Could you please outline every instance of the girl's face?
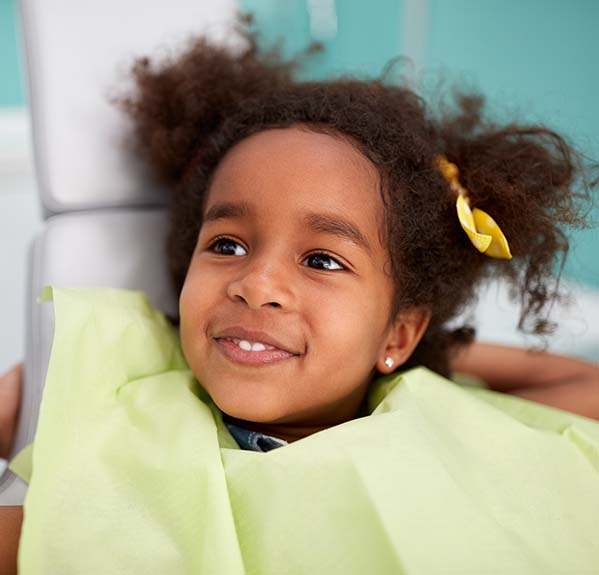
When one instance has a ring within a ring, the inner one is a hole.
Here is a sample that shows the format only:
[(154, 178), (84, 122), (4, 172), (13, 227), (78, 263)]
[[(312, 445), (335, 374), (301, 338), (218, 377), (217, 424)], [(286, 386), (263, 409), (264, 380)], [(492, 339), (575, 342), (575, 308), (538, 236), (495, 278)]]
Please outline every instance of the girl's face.
[(181, 336), (184, 353), (194, 374), (222, 411), (241, 420), (274, 424), (329, 426), (354, 418), (375, 371), (390, 372), (383, 362), (389, 354), (397, 366), (409, 356), (422, 330), (407, 323), (389, 322), (393, 290), (387, 252), (381, 236), (384, 217), (377, 170), (372, 163), (349, 143), (339, 138), (296, 127), (263, 131), (244, 140), (231, 149), (218, 166), (208, 192), (202, 226), (180, 298)]

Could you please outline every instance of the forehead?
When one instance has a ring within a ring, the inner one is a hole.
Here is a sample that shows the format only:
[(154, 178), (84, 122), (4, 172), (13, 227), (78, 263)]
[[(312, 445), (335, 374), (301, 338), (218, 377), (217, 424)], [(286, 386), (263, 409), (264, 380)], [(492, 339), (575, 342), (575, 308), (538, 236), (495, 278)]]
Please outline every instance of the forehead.
[(217, 204), (238, 202), (250, 205), (254, 209), (245, 211), (246, 215), (259, 214), (261, 220), (284, 219), (297, 218), (300, 214), (313, 213), (336, 214), (354, 222), (365, 235), (373, 239), (383, 224), (383, 207), (379, 192), (380, 180), (376, 167), (348, 141), (338, 137), (311, 131), (303, 127), (292, 127), (283, 129), (273, 129), (254, 134), (234, 146), (224, 157), (214, 174), (205, 206), (204, 214), (208, 213)]

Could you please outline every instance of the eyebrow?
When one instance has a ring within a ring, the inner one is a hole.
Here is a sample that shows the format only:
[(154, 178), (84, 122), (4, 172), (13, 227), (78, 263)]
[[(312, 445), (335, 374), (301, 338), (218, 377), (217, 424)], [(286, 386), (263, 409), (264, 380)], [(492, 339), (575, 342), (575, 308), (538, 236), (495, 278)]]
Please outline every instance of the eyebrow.
[[(303, 224), (316, 233), (321, 233), (333, 235), (350, 241), (369, 254), (372, 254), (371, 246), (356, 224), (348, 220), (337, 215), (313, 212), (306, 212), (303, 218)], [(251, 216), (254, 211), (251, 205), (246, 202), (217, 202), (207, 212), (203, 219), (203, 223), (213, 222), (218, 220), (227, 219), (240, 219)]]

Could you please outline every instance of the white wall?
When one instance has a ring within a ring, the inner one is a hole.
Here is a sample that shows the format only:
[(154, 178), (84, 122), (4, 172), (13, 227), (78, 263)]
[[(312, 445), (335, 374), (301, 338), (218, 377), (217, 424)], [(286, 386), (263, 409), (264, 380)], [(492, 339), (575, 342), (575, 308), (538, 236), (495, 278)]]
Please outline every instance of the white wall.
[(42, 222), (33, 172), (28, 113), (25, 108), (4, 109), (0, 110), (0, 374), (17, 361), (23, 358), (25, 346), (25, 303), (27, 268), (27, 253), (30, 242), (41, 229)]

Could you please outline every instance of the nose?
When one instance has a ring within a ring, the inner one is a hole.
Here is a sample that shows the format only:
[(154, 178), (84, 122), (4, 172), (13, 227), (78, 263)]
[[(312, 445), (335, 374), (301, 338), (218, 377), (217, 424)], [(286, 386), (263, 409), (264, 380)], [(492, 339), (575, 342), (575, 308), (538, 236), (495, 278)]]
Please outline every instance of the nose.
[(285, 268), (285, 264), (266, 254), (260, 258), (255, 257), (244, 266), (237, 277), (230, 281), (227, 287), (227, 294), (233, 301), (244, 301), (251, 309), (259, 309), (264, 306), (289, 309), (292, 299), (291, 280), (289, 271)]

